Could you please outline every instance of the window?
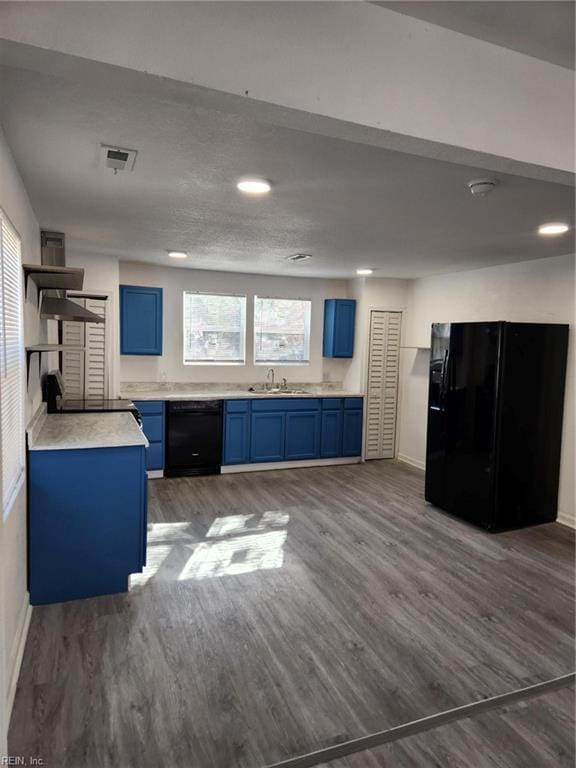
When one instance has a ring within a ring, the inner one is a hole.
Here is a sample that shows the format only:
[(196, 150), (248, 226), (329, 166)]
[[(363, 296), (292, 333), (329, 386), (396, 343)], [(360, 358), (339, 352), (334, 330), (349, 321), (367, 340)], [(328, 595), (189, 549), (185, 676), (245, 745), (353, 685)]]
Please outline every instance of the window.
[(311, 300), (262, 298), (256, 296), (254, 314), (254, 363), (259, 364), (277, 363), (296, 364), (309, 364)]
[(25, 456), (24, 412), (24, 347), (22, 313), (22, 280), (20, 239), (0, 209), (0, 425), (2, 506), (4, 515), (8, 514), (14, 497), (24, 476)]
[(245, 364), (245, 338), (246, 296), (207, 294), (184, 292), (184, 364)]

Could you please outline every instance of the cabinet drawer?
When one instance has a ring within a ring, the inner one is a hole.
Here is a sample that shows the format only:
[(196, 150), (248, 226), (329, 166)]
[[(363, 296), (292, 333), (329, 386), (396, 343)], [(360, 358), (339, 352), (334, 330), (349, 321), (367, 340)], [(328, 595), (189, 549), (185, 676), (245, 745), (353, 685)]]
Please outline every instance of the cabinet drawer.
[(225, 403), (225, 408), (227, 413), (248, 413), (250, 406), (250, 400), (227, 400)]
[(340, 410), (343, 406), (343, 398), (323, 398), (322, 403), (322, 410)]
[(359, 397), (354, 397), (350, 398), (344, 398), (344, 409), (362, 409), (363, 405), (363, 398)]
[(149, 415), (163, 414), (164, 405), (164, 401), (160, 400), (154, 401), (136, 401), (135, 399), (134, 404), (140, 412), (142, 416)]
[(162, 442), (164, 439), (164, 420), (163, 415), (145, 415), (143, 418), (143, 429), (144, 433), (150, 442)]
[(265, 398), (267, 399), (256, 400), (252, 401), (252, 412), (264, 412), (281, 411), (285, 412), (292, 411), (311, 411), (320, 409), (320, 399), (316, 398)]

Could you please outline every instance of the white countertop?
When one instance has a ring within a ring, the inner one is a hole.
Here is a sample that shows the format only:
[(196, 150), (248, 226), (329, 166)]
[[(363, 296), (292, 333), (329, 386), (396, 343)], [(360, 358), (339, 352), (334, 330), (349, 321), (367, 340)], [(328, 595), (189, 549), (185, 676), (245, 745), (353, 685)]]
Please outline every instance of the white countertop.
[(148, 446), (148, 442), (131, 413), (127, 412), (109, 413), (50, 414), (44, 415), (37, 429), (28, 431), (28, 450), (57, 450), (102, 448), (136, 446)]
[(280, 398), (290, 398), (365, 397), (362, 393), (343, 390), (306, 391), (305, 393), (285, 393), (278, 392), (274, 393), (236, 389), (232, 390), (198, 390), (168, 391), (164, 389), (148, 389), (139, 390), (128, 388), (121, 391), (121, 398), (139, 401), (158, 400), (172, 401), (201, 400), (213, 400)]

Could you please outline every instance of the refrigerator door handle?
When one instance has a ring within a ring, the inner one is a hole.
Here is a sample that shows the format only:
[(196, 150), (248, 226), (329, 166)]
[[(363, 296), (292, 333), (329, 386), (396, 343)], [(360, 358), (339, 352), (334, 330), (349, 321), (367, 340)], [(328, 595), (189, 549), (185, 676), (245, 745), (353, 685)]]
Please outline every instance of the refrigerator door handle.
[[(448, 374), (449, 356), (449, 352), (447, 349), (444, 354), (443, 365), (442, 370), (440, 395), (441, 405), (444, 406), (447, 392)], [(441, 408), (444, 410), (444, 407)]]

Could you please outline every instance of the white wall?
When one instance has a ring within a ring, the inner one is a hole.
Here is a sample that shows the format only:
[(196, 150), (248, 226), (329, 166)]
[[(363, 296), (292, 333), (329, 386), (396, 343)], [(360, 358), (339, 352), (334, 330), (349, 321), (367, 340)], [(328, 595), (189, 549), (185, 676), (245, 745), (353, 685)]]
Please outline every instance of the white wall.
[[(388, 278), (359, 278), (349, 282), (349, 295), (357, 301), (356, 313), (355, 344), (354, 356), (348, 369), (344, 382), (346, 387), (353, 391), (365, 391), (367, 380), (368, 352), (370, 323), (370, 314), (373, 309), (403, 311), (403, 327), (405, 322), (405, 315), (411, 281), (407, 280)], [(404, 335), (404, 326), (402, 331)]]
[[(208, 382), (251, 383), (265, 380), (267, 366), (253, 365), (253, 295), (276, 297), (310, 299), (312, 303), (310, 364), (305, 366), (275, 365), (276, 378), (285, 377), (291, 382), (319, 383), (323, 381), (343, 381), (349, 362), (322, 358), (323, 303), (325, 298), (347, 296), (347, 282), (342, 280), (330, 280), (239, 274), (153, 266), (120, 262), (120, 283), (160, 287), (164, 290), (164, 348), (162, 357), (120, 356), (120, 381), (125, 382)], [(207, 365), (183, 365), (183, 290), (222, 293), (231, 292), (247, 294), (247, 328), (246, 365), (237, 366)]]
[[(6, 753), (6, 733), (21, 652), (29, 618), (29, 603), (26, 585), (27, 562), (26, 545), (26, 484), (24, 483), (14, 502), (9, 514), (4, 518), (0, 511), (0, 756)], [(0, 129), (0, 206), (20, 235), (23, 263), (40, 263), (40, 243), (39, 226), (3, 134)], [(47, 324), (39, 321), (36, 306), (36, 293), (33, 284), (29, 292), (29, 300), (25, 306), (25, 344), (32, 344), (47, 339)], [(33, 363), (25, 415), (30, 416), (41, 401), (36, 359)]]
[[(574, 389), (575, 385), (574, 298), (575, 264), (574, 256), (564, 256), (415, 280), (410, 289), (408, 318), (404, 344), (416, 344), (429, 339), (431, 323), (446, 321), (475, 321), (498, 320), (569, 323), (571, 327), (565, 405), (559, 502), (559, 519), (576, 527), (576, 516), (574, 504)], [(401, 383), (402, 395), (400, 415), (399, 457), (423, 468), (425, 458), (426, 415), (428, 380), (428, 352), (404, 348), (401, 363)]]

